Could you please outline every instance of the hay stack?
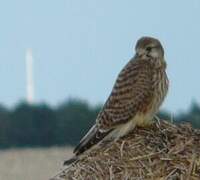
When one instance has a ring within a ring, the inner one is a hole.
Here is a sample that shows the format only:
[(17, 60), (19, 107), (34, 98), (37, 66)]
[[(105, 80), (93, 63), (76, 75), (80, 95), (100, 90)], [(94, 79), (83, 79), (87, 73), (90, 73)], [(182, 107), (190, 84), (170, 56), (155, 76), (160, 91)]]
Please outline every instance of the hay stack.
[(121, 180), (180, 180), (178, 179), (187, 180), (200, 180), (200, 131), (193, 129), (189, 124), (175, 125), (162, 120), (160, 123), (156, 123), (150, 127), (145, 129), (143, 128), (137, 128), (130, 134), (116, 142), (113, 142), (106, 146), (101, 144), (101, 148), (95, 148), (84, 156), (76, 163), (64, 170), (55, 177), (54, 180)]

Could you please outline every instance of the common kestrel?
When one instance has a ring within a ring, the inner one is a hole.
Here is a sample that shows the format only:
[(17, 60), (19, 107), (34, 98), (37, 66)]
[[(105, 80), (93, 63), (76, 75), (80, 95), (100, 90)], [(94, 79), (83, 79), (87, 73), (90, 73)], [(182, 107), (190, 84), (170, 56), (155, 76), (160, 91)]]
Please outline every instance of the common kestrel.
[[(168, 89), (168, 80), (166, 72), (166, 62), (164, 58), (164, 50), (159, 40), (151, 37), (141, 37), (137, 42), (135, 48), (135, 55), (120, 72), (111, 93), (102, 109), (97, 117), (96, 122), (86, 135), (83, 137), (77, 147), (74, 149), (75, 157), (77, 157), (84, 152), (100, 142), (106, 140), (116, 140), (121, 137), (127, 134), (137, 126), (142, 126), (142, 127), (150, 125), (153, 121), (152, 120), (158, 110), (164, 99), (167, 93)], [(69, 164), (67, 160), (65, 164)]]

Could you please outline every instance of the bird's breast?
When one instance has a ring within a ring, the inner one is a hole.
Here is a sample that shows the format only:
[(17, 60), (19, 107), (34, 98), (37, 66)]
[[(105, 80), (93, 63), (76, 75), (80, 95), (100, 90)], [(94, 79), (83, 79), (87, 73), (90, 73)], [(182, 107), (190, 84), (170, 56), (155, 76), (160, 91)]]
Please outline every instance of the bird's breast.
[(132, 121), (134, 124), (135, 122), (137, 126), (141, 126), (143, 127), (152, 124), (152, 120), (155, 114), (158, 112), (159, 108), (164, 100), (168, 90), (168, 86), (169, 82), (166, 74), (165, 71), (159, 71), (154, 74), (153, 85), (153, 93), (152, 98), (150, 102), (147, 106), (145, 110), (146, 111), (140, 112), (133, 117)]
[(169, 82), (165, 71), (160, 71), (156, 73), (154, 77), (153, 83), (153, 87), (154, 91), (152, 101), (150, 105), (149, 111), (155, 114), (159, 109), (159, 108), (164, 100), (164, 99), (166, 96), (168, 90), (168, 86)]

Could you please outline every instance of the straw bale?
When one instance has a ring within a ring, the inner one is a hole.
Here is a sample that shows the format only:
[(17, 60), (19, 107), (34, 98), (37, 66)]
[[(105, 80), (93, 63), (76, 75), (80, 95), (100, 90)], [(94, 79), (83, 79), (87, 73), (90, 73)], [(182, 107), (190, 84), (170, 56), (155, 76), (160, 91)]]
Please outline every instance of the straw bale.
[(180, 180), (200, 180), (200, 130), (193, 129), (189, 124), (185, 124), (175, 125), (166, 121), (158, 121), (150, 127), (144, 128), (135, 128), (133, 132), (115, 142), (106, 143), (94, 148), (83, 156), (75, 163), (63, 170), (52, 179), (55, 180)]

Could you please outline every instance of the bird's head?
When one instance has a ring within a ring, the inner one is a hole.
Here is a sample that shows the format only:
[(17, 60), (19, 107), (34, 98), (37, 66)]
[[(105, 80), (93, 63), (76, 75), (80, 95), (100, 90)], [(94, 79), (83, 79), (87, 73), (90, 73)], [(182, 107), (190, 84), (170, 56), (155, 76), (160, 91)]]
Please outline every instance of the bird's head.
[(135, 47), (136, 53), (136, 54), (141, 57), (143, 57), (141, 56), (148, 57), (156, 59), (164, 59), (164, 50), (159, 40), (156, 39), (151, 37), (144, 37), (140, 38), (137, 42)]

